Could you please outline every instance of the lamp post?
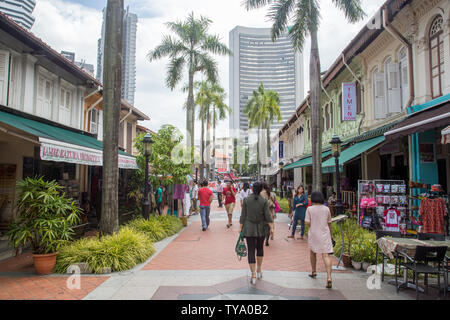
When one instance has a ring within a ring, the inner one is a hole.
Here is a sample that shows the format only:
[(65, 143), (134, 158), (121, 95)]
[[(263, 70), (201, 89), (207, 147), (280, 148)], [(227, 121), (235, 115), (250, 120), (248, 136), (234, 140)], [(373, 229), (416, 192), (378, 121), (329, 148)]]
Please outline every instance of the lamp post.
[(338, 215), (342, 214), (343, 208), (342, 206), (341, 193), (340, 170), (339, 172), (339, 158), (341, 150), (341, 146), (342, 142), (335, 132), (332, 139), (330, 142), (332, 149), (332, 153), (335, 158), (335, 162), (336, 184), (336, 215)]
[(149, 172), (148, 168), (149, 158), (152, 152), (152, 147), (153, 141), (150, 134), (148, 133), (144, 136), (143, 143), (144, 147), (145, 165), (145, 173), (144, 192), (143, 203), (142, 207), (143, 211), (142, 212), (144, 218), (147, 219), (149, 218), (149, 207), (148, 188), (148, 184), (149, 184), (148, 180)]

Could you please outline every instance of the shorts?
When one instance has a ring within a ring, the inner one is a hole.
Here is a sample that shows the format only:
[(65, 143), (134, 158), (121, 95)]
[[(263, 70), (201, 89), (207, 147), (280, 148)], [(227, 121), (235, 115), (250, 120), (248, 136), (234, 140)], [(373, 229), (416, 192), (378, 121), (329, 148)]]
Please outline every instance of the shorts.
[(230, 203), (225, 205), (226, 211), (228, 215), (232, 215), (235, 207), (235, 203), (233, 202), (234, 203)]

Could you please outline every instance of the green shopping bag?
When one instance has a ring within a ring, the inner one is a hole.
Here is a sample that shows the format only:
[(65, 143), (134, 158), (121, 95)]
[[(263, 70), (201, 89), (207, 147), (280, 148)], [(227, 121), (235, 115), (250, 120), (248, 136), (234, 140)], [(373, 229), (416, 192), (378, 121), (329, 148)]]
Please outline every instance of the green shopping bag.
[(247, 256), (247, 248), (241, 231), (238, 240), (235, 247), (235, 251), (237, 255), (239, 260), (243, 259), (242, 258)]

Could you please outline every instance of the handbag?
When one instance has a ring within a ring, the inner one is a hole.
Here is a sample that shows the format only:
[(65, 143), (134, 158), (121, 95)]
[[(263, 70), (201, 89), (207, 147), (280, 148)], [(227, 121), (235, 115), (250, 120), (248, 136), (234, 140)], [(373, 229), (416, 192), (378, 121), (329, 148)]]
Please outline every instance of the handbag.
[(239, 260), (243, 259), (242, 258), (247, 256), (247, 249), (242, 232), (241, 232), (239, 236), (238, 240), (235, 247), (235, 251)]
[(277, 213), (281, 212), (281, 207), (279, 205), (277, 200), (275, 198), (275, 204), (274, 202), (275, 206), (275, 213)]

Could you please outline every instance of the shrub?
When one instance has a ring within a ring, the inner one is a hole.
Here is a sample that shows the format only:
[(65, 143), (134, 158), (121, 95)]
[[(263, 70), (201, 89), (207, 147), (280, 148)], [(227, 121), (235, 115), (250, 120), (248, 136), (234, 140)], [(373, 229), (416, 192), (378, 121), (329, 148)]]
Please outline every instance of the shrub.
[(289, 203), (288, 199), (282, 198), (281, 199), (277, 199), (278, 202), (281, 209), (281, 213), (290, 213), (289, 210)]
[(148, 220), (141, 218), (136, 219), (128, 223), (129, 227), (148, 236), (152, 241), (156, 242), (161, 240), (178, 232), (183, 228), (183, 224), (179, 218), (174, 216), (150, 216)]
[(143, 262), (149, 258), (155, 251), (151, 241), (145, 234), (138, 232), (128, 227), (122, 227), (118, 233), (109, 236), (105, 236), (100, 239), (94, 238), (85, 238), (74, 242), (67, 246), (61, 248), (54, 271), (58, 273), (66, 273), (67, 268), (71, 265), (77, 263), (88, 263), (93, 273), (100, 273), (104, 267), (110, 267), (113, 272), (128, 270)]

